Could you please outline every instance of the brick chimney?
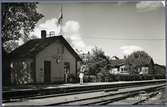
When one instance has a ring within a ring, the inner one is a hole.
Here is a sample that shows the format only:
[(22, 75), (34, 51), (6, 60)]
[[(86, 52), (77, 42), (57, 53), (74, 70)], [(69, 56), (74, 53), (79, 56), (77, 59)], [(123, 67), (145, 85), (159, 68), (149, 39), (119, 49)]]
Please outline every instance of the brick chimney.
[(46, 37), (46, 30), (41, 30), (41, 39), (45, 39)]

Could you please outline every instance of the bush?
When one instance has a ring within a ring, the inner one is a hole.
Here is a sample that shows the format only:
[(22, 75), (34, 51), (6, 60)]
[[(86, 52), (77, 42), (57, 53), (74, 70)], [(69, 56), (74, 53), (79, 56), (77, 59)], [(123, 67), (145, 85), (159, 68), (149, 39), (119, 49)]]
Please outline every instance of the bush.
[(149, 75), (151, 74), (145, 75), (136, 75), (138, 74), (130, 75), (116, 74), (112, 74), (106, 75), (102, 73), (98, 73), (97, 76), (97, 77), (94, 75), (85, 75), (84, 78), (84, 82), (97, 82), (95, 81), (102, 82), (107, 82), (122, 81), (136, 81), (145, 80), (160, 79), (165, 79), (165, 75)]
[[(109, 75), (109, 79), (110, 82), (115, 81), (136, 81), (145, 80), (160, 79), (165, 79), (165, 76), (163, 75), (130, 75), (116, 74), (118, 75), (111, 74), (113, 75)], [(104, 77), (107, 78), (108, 78), (108, 77)]]
[(73, 74), (69, 74), (68, 81), (68, 82), (73, 83), (78, 82), (78, 78)]
[(84, 78), (84, 82), (96, 82), (96, 76), (94, 75), (85, 75)]

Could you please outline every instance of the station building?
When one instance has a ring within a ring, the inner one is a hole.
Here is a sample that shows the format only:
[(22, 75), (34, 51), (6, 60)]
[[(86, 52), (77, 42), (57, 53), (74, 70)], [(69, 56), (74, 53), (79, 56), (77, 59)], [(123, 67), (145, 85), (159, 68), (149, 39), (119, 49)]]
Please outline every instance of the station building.
[(46, 31), (42, 29), (41, 34), (41, 38), (39, 39), (35, 39), (31, 40), (19, 47), (14, 50), (10, 55), (11, 80), (11, 82), (16, 84), (37, 83), (66, 83), (70, 80), (68, 80), (69, 76), (73, 77), (73, 79), (77, 78), (77, 74), (79, 68), (78, 66), (81, 60), (79, 56), (62, 35), (58, 36), (48, 37), (46, 37)]

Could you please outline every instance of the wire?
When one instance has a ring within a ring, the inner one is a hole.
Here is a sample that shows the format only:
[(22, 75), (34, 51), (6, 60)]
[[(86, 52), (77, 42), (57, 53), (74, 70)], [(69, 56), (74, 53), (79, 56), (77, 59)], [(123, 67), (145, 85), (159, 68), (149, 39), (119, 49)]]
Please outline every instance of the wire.
[(84, 37), (82, 38), (89, 39), (104, 39), (117, 40), (153, 40), (151, 41), (159, 40), (160, 41), (161, 40), (162, 41), (167, 39), (159, 38), (155, 39), (149, 38), (135, 38), (137, 39), (133, 38), (119, 38), (105, 37), (94, 37), (88, 36), (90, 37)]

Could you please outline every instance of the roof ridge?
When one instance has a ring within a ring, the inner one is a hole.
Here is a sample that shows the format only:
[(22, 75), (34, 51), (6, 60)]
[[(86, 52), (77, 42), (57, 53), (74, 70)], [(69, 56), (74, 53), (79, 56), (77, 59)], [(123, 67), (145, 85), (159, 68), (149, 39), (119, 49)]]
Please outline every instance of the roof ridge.
[(54, 36), (43, 39), (38, 39), (40, 38), (30, 40), (24, 44), (18, 47), (18, 48), (11, 52), (11, 57), (17, 57), (15, 58), (19, 57), (17, 58), (22, 57), (20, 58), (24, 57), (28, 57), (30, 58), (35, 56), (33, 55), (35, 55), (45, 48), (51, 44), (56, 40), (60, 40), (64, 45), (71, 53), (75, 57), (79, 60), (81, 60), (79, 56), (71, 46), (62, 35), (57, 35), (59, 36)]

